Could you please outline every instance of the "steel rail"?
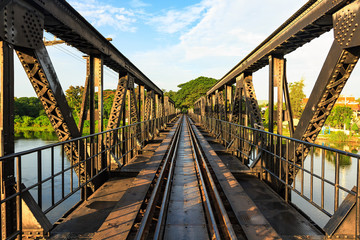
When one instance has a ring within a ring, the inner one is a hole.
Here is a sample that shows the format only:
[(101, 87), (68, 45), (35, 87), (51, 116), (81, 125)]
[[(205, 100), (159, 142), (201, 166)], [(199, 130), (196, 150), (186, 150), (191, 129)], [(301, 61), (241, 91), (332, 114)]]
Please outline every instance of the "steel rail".
[[(190, 133), (190, 137), (195, 160), (199, 175), (201, 180), (201, 184), (200, 184), (203, 188), (205, 196), (207, 193), (206, 188), (207, 184), (204, 180), (204, 177), (201, 171), (202, 168), (205, 173), (205, 176), (210, 184), (212, 186), (207, 186), (211, 189), (214, 196), (213, 203), (216, 204), (217, 208), (220, 212), (217, 214), (222, 217), (218, 217), (222, 222), (223, 229), (229, 239), (238, 239), (230, 221), (229, 217), (225, 208), (222, 201), (211, 174), (201, 150), (199, 142), (194, 132), (192, 124), (190, 122), (189, 117), (185, 117), (188, 123), (188, 128)], [(215, 232), (218, 231), (216, 227), (214, 227), (215, 239), (221, 239), (220, 234)], [(206, 204), (209, 209), (212, 209), (208, 195), (206, 199)], [(217, 225), (213, 215), (210, 220), (213, 226), (218, 226)]]
[(285, 55), (293, 51), (323, 34), (332, 28), (332, 22), (331, 15), (341, 8), (353, 1), (339, 0), (341, 1), (323, 0), (310, 0), (286, 21), (267, 38), (234, 67), (219, 80), (206, 94), (209, 95), (213, 94), (217, 90), (222, 89), (225, 85), (234, 83), (236, 77), (245, 72), (254, 72), (269, 64), (268, 63), (268, 56), (273, 55)]
[[(154, 236), (153, 240), (161, 239), (163, 238), (164, 228), (164, 223), (166, 219), (167, 212), (171, 190), (174, 172), (176, 157), (178, 150), (178, 146), (180, 138), (180, 134), (179, 133), (176, 143), (175, 150), (173, 153), (168, 176), (166, 185), (162, 201), (159, 215), (158, 220), (156, 227)], [(182, 126), (180, 126), (180, 130), (181, 132)], [(180, 124), (181, 125), (182, 125), (182, 120)]]
[(147, 205), (145, 213), (141, 221), (139, 228), (136, 235), (134, 239), (139, 240), (146, 239), (148, 231), (148, 229), (150, 225), (152, 220), (152, 216), (156, 206), (155, 202), (159, 196), (160, 191), (161, 189), (161, 185), (165, 176), (165, 172), (167, 168), (168, 165), (174, 161), (174, 158), (179, 141), (180, 136), (180, 132), (182, 127), (183, 116), (179, 119), (179, 124), (171, 141), (171, 143), (163, 165), (155, 186), (153, 190), (150, 198)]
[(193, 136), (193, 134), (190, 129), (191, 129), (190, 124), (187, 117), (187, 119), (188, 127), (190, 135), (192, 149), (194, 156), (195, 163), (198, 176), (200, 189), (204, 197), (203, 202), (204, 200), (204, 207), (206, 210), (207, 215), (209, 219), (208, 220), (208, 224), (210, 225), (208, 229), (211, 234), (211, 239), (221, 239), (221, 237), (217, 224), (214, 212), (212, 208), (209, 195), (206, 188), (206, 183), (204, 179), (204, 177), (201, 171), (201, 164), (199, 163), (198, 156), (196, 149), (195, 150), (196, 146), (194, 143)]

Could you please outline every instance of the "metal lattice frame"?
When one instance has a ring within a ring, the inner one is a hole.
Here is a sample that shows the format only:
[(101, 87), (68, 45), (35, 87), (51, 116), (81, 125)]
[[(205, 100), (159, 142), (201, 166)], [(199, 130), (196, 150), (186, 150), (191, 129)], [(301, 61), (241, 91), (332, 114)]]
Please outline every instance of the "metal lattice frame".
[[(60, 141), (64, 141), (81, 136), (77, 128), (69, 107), (58, 80), (44, 45), (41, 48), (36, 50), (24, 48), (17, 48), (16, 52), (25, 71), (38, 97), (41, 102), (50, 121)], [(84, 154), (78, 151), (79, 147), (75, 144), (70, 145), (66, 144), (65, 147), (65, 151), (69, 159), (72, 159), (74, 165), (78, 164)], [(89, 175), (85, 176), (85, 167), (82, 162), (79, 166), (75, 167), (75, 171), (79, 176), (81, 184), (85, 182), (91, 177)], [(94, 186), (91, 182), (87, 185), (94, 191)]]
[(252, 81), (252, 77), (251, 75), (247, 75), (246, 77), (245, 75), (243, 82), (247, 108), (248, 108), (248, 112), (250, 115), (250, 122), (252, 127), (256, 128), (263, 129), (263, 124), (260, 110), (258, 104), (256, 96), (254, 87)]
[(127, 76), (120, 77), (118, 83), (117, 89), (115, 93), (113, 102), (108, 122), (107, 129), (108, 130), (118, 128), (121, 120), (121, 115), (125, 106), (126, 93), (128, 84), (128, 76), (126, 75)]

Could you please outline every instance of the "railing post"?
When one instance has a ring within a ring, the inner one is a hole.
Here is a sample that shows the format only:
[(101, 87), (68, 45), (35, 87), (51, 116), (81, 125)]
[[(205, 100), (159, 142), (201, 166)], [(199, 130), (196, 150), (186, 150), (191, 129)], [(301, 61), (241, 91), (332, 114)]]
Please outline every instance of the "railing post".
[[(6, 42), (0, 41), (0, 74), (1, 86), (0, 99), (1, 103), (0, 120), (0, 156), (4, 156), (14, 152), (14, 67), (13, 50)], [(14, 177), (14, 159), (5, 160), (0, 162), (1, 174), (0, 184), (1, 188), (1, 200), (8, 197), (14, 193), (15, 178)], [(15, 201), (9, 201), (9, 202), (1, 204), (1, 238), (4, 239), (15, 231), (16, 223), (16, 208)]]

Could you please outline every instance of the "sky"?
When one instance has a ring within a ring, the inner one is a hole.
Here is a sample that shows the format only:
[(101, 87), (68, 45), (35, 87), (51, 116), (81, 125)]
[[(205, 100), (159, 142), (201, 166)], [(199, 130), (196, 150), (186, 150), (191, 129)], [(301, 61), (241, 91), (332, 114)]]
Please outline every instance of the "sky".
[[(274, 0), (270, 1), (258, 0), (147, 0), (67, 0), (78, 11), (101, 33), (106, 37), (112, 37), (112, 43), (121, 52), (161, 89), (178, 91), (178, 85), (201, 76), (211, 77), (220, 79), (306, 2), (305, 0)], [(333, 41), (333, 34), (332, 30), (292, 53), (285, 56), (287, 60), (287, 78), (290, 83), (304, 78), (305, 86), (305, 94), (309, 96)], [(63, 44), (47, 48), (61, 84), (64, 91), (71, 85), (84, 85), (86, 67), (82, 52)], [(18, 60), (15, 63), (15, 96), (36, 96)], [(257, 98), (262, 101), (268, 99), (268, 67), (266, 66), (252, 75)], [(360, 71), (356, 67), (343, 92), (347, 95), (360, 96), (357, 92), (359, 85), (356, 79), (360, 77)], [(106, 68), (104, 76), (105, 84), (105, 89), (116, 89), (117, 79), (117, 74)], [(46, 38), (51, 40), (55, 37), (45, 32)]]

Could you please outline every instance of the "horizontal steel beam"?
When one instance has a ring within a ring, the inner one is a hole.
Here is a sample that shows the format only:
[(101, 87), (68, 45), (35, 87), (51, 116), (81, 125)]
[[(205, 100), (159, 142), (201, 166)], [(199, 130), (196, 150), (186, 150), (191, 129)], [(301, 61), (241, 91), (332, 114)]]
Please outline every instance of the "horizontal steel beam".
[[(141, 85), (145, 85), (146, 89), (153, 90), (159, 95), (163, 95), (163, 92), (144, 74), (128, 59), (102, 35), (83, 17), (68, 3), (64, 0), (28, 0), (25, 2), (29, 3), (39, 10), (45, 17), (44, 26), (45, 30), (53, 34), (57, 37), (76, 48), (80, 51), (88, 55), (103, 55), (104, 64), (118, 73), (129, 73), (135, 77), (135, 83)], [(16, 0), (20, 2), (24, 0)]]
[(260, 69), (268, 64), (268, 56), (273, 55), (285, 55), (291, 52), (324, 33), (328, 31), (333, 27), (332, 22), (332, 14), (352, 1), (341, 0), (337, 1), (329, 0), (310, 0), (302, 7), (267, 38), (223, 77), (207, 92), (207, 95), (213, 94), (217, 90), (222, 89), (225, 85), (235, 83), (237, 76), (244, 72), (248, 72), (252, 73)]

